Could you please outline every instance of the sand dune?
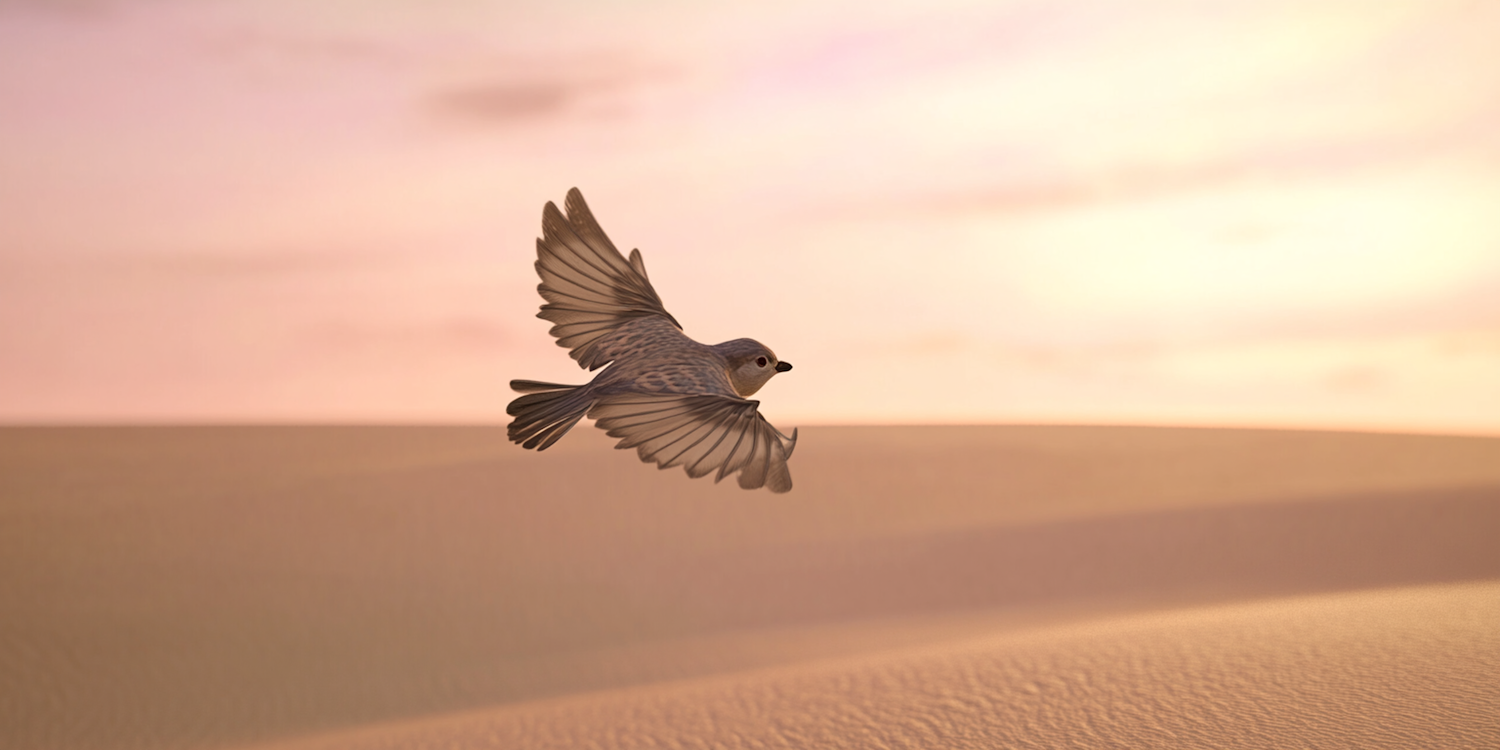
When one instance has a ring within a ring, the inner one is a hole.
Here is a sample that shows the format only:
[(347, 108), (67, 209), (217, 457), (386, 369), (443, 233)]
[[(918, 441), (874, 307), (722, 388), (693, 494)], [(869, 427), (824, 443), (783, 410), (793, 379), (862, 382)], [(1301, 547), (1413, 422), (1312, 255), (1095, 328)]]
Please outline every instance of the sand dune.
[(286, 750), (375, 750), (385, 748), (626, 748), (630, 747), (949, 748), (1153, 747), (1206, 748), (1492, 747), (1500, 736), (1500, 583), (1331, 595), (1110, 619), (876, 657), (603, 693), (325, 737), (277, 747)]
[(1293, 432), (1127, 428), (807, 428), (793, 465), (797, 490), (779, 497), (652, 471), (587, 429), (540, 456), (507, 445), (499, 428), (14, 428), (0, 430), (0, 745), (39, 748), (219, 747), (262, 743), (364, 746), (691, 746), (897, 746), (1266, 745), (1496, 745), (1497, 682), (1475, 676), (1499, 672), (1500, 561), (1500, 439)]

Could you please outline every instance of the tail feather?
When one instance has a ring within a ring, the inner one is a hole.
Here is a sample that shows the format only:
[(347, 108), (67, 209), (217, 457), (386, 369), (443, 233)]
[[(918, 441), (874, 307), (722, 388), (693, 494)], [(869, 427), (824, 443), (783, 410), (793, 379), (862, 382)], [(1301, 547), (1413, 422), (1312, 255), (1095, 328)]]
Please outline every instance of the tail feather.
[(527, 394), (514, 399), (507, 407), (507, 413), (515, 417), (508, 427), (508, 438), (528, 449), (545, 450), (570, 430), (594, 404), (595, 400), (585, 386), (572, 386), (514, 379), (510, 384), (513, 389)]
[(527, 393), (562, 390), (577, 387), (564, 384), (560, 384), (520, 379), (510, 380), (510, 387), (515, 391), (523, 393)]

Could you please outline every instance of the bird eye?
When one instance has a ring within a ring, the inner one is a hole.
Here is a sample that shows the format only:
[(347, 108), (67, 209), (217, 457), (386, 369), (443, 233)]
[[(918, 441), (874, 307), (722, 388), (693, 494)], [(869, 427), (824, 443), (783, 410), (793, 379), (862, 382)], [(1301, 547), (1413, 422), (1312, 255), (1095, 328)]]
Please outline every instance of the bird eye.
[(763, 356), (757, 358), (756, 363), (759, 367), (765, 367), (768, 363), (768, 359)]

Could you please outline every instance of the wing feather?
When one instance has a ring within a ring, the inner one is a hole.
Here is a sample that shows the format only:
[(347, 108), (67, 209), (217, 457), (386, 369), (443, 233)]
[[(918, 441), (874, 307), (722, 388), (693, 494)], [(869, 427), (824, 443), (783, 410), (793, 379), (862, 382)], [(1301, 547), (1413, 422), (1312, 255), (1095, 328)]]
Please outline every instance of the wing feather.
[(681, 465), (690, 477), (701, 477), (717, 471), (715, 482), (737, 472), (739, 486), (748, 489), (767, 487), (774, 492), (788, 492), (793, 484), (786, 461), (795, 445), (796, 431), (790, 439), (779, 432), (757, 411), (759, 402), (720, 394), (644, 394), (632, 393), (604, 397), (591, 408), (588, 415), (612, 437), (619, 438), (617, 449), (635, 448), (642, 461), (656, 464), (663, 469)]
[(731, 410), (725, 410), (719, 413), (713, 414), (698, 423), (697, 428), (687, 436), (692, 441), (684, 440), (671, 447), (674, 454), (660, 465), (664, 467), (682, 465), (689, 476), (693, 478), (701, 477), (709, 471), (712, 467), (700, 467), (701, 460), (717, 446), (729, 432), (722, 428), (724, 423), (734, 416)]
[(681, 461), (687, 474), (694, 479), (705, 476), (716, 468), (720, 468), (729, 454), (721, 451), (721, 446), (731, 446), (737, 443), (740, 433), (738, 426), (740, 418), (739, 412), (730, 410), (719, 416), (706, 439), (693, 446), (690, 452), (686, 452)]
[(768, 447), (757, 431), (751, 431), (750, 436), (752, 441), (745, 465), (741, 468), (738, 478), (738, 482), (742, 488), (753, 489), (765, 485), (765, 464), (769, 457)]
[(741, 451), (741, 446), (745, 444), (747, 436), (753, 435), (753, 430), (745, 430), (742, 425), (736, 425), (733, 436), (733, 442), (724, 454), (714, 481), (717, 483), (725, 477), (739, 470), (747, 460), (748, 451)]
[(559, 305), (554, 305), (553, 310), (554, 322), (559, 325), (570, 325), (580, 323), (609, 323), (613, 321), (613, 317), (603, 313)]
[(612, 362), (619, 353), (609, 346), (610, 336), (624, 324), (643, 317), (659, 317), (680, 330), (681, 326), (665, 309), (648, 278), (639, 250), (632, 250), (628, 262), (600, 228), (579, 191), (575, 187), (566, 194), (566, 216), (550, 201), (543, 209), (543, 236), (537, 240), (536, 270), (542, 282), (537, 289), (546, 302), (537, 316), (555, 324), (550, 332), (582, 367), (592, 370)]

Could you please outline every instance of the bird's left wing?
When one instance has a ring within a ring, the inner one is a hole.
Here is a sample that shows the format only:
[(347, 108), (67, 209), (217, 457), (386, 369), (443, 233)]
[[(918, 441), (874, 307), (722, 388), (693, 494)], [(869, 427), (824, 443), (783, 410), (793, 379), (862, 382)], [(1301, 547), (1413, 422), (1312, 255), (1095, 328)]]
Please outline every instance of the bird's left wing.
[(537, 316), (555, 324), (549, 331), (581, 366), (591, 371), (610, 363), (619, 353), (609, 346), (609, 337), (624, 324), (642, 318), (660, 318), (680, 330), (681, 326), (666, 310), (648, 278), (639, 250), (632, 250), (628, 262), (603, 232), (576, 187), (567, 192), (566, 218), (551, 201), (545, 205), (543, 215), (543, 237), (538, 239), (536, 269), (542, 282), (537, 289), (546, 302)]
[(612, 437), (622, 438), (616, 448), (636, 448), (642, 461), (657, 463), (661, 469), (682, 465), (690, 477), (701, 477), (717, 470), (715, 482), (739, 471), (738, 484), (745, 489), (767, 488), (778, 493), (790, 491), (792, 484), (787, 462), (795, 447), (797, 431), (789, 438), (778, 431), (757, 411), (758, 401), (717, 394), (660, 394), (630, 393), (603, 397), (587, 414)]

